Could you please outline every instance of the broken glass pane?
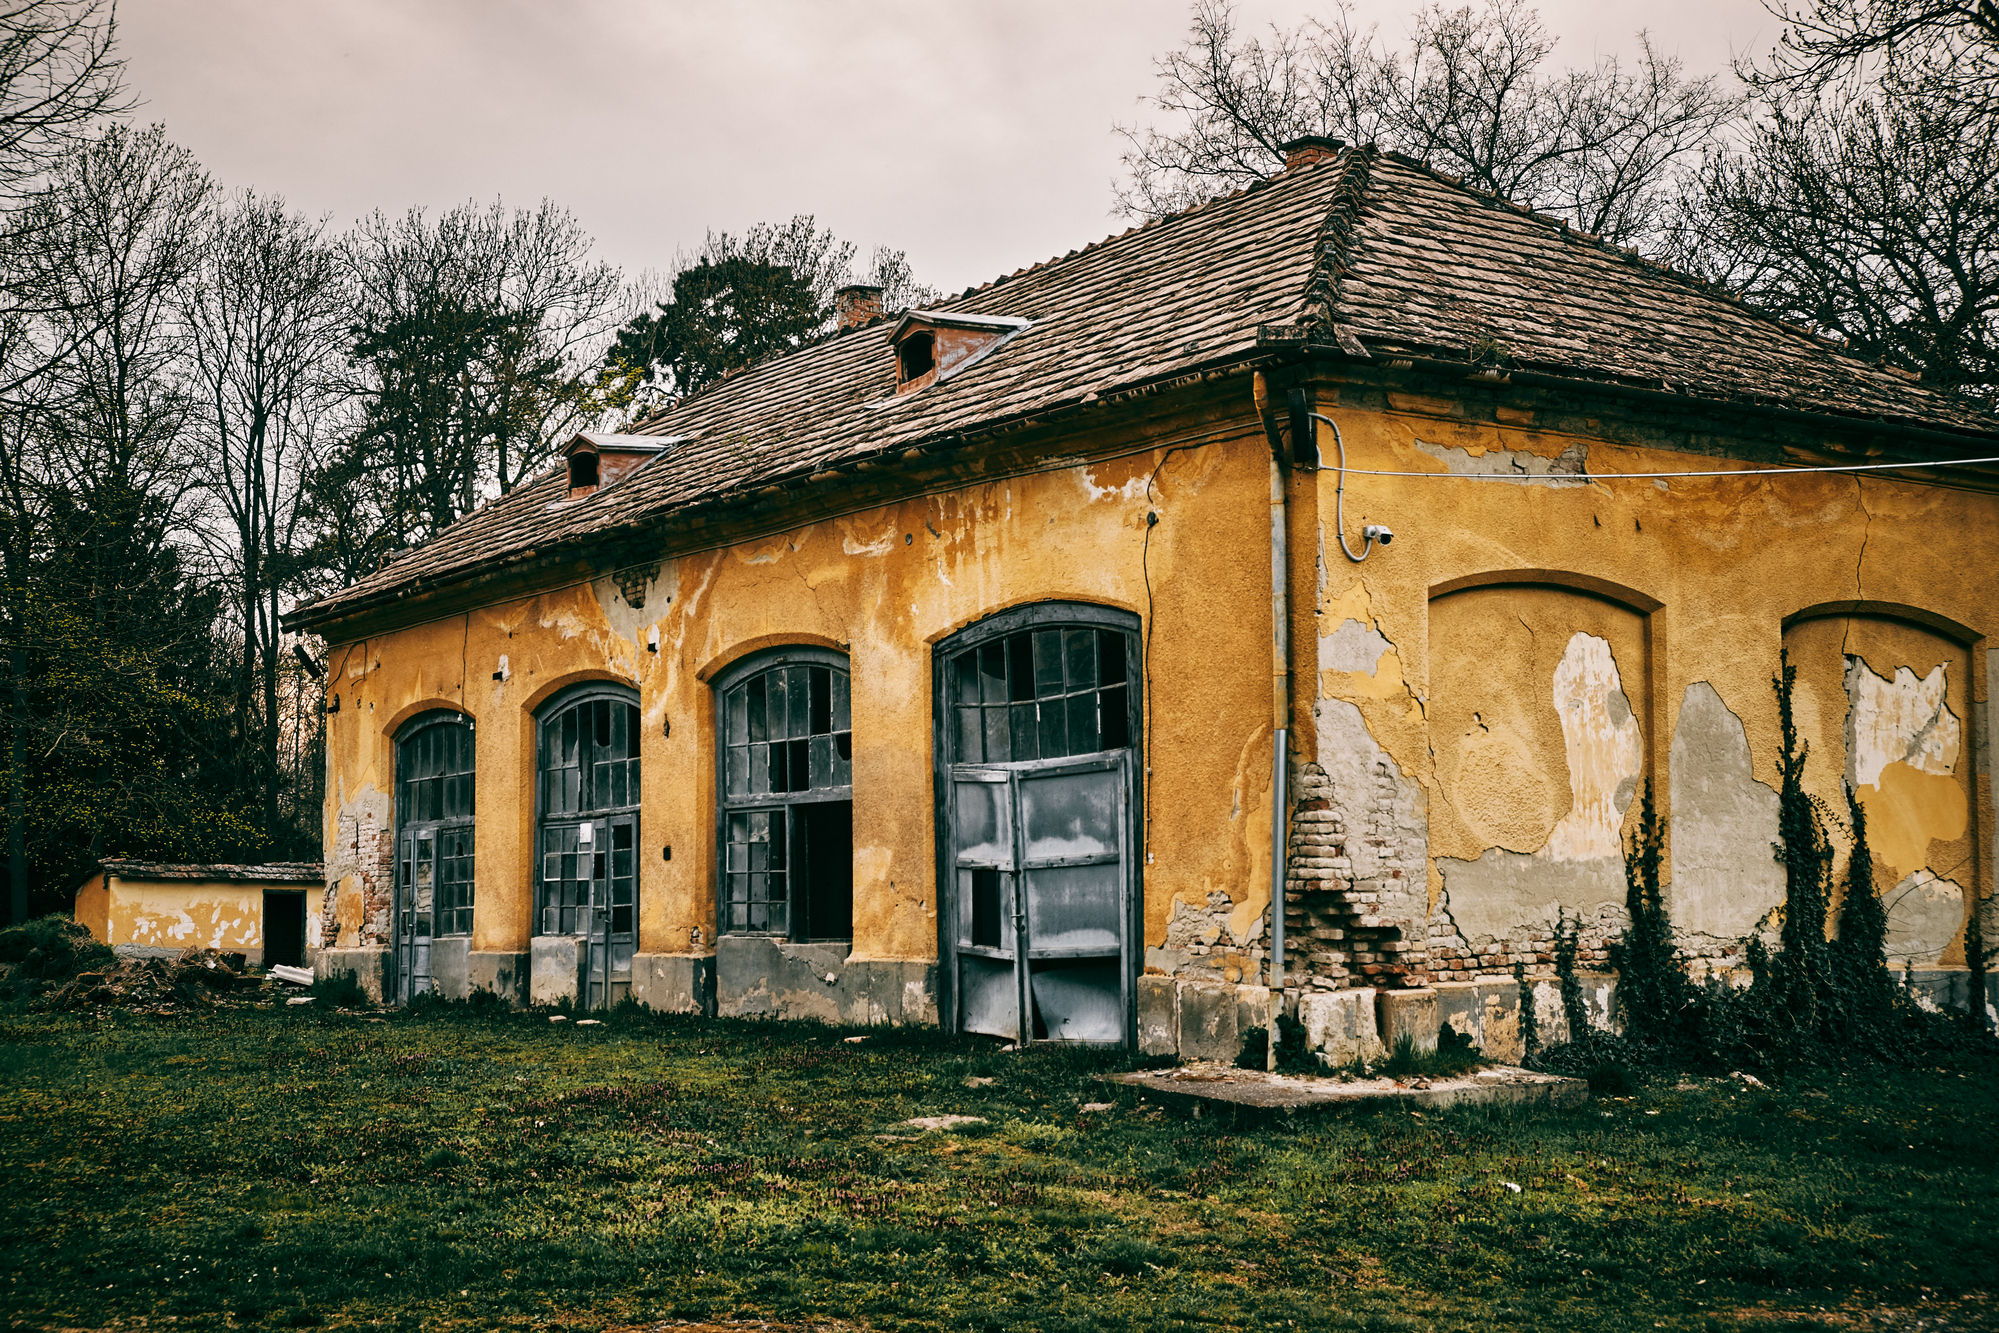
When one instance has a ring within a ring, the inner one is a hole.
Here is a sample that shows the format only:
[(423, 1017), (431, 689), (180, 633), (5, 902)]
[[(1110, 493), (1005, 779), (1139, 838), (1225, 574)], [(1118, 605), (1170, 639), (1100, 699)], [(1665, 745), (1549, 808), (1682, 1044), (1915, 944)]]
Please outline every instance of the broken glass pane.
[(1007, 789), (1004, 783), (960, 781), (955, 784), (956, 808), (953, 830), (957, 848), (957, 860), (960, 865), (981, 864), (1005, 867), (1012, 865), (1011, 833), (1005, 810)]
[(1005, 900), (1005, 877), (1000, 870), (980, 868), (960, 871), (960, 894), (964, 909), (964, 942), (975, 947), (998, 949), (1007, 947), (1009, 905)]
[(960, 1001), (960, 1026), (963, 1031), (1014, 1039), (1019, 1038), (1019, 1015), (1018, 984), (1013, 963), (962, 954), (959, 959)]
[(1022, 779), (1021, 790), (1028, 859), (1035, 860), (1116, 854), (1120, 845), (1119, 828), (1122, 776), (1115, 768), (1102, 770)]
[(1035, 631), (1032, 636), (1033, 648), (1034, 692), (1036, 697), (1045, 698), (1062, 694), (1064, 690), (1063, 649), (1063, 632), (1059, 630)]
[(1058, 1041), (1118, 1042), (1124, 1037), (1123, 1010), (1118, 964), (1111, 960), (1037, 969), (1030, 974), (1030, 989), (1035, 1008), (1037, 1034)]
[(1115, 950), (1119, 947), (1123, 867), (1116, 861), (1098, 865), (1046, 868), (1027, 871), (1028, 943), (1032, 950)]

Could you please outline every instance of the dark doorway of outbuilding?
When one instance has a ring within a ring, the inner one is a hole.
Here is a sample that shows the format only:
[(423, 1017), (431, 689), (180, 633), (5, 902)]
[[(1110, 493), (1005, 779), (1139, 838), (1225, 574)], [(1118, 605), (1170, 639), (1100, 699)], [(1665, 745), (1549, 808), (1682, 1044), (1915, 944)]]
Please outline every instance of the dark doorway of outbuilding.
[(277, 965), (302, 966), (305, 960), (305, 893), (296, 891), (266, 891), (263, 896), (264, 963), (266, 967)]

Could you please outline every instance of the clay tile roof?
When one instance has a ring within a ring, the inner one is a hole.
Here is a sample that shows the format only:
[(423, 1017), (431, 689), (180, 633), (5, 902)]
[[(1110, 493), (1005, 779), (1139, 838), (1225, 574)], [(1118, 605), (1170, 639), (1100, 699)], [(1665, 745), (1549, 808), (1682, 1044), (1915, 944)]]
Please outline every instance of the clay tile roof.
[(1352, 234), (1348, 271), (1339, 276), (1335, 318), (1377, 356), (1404, 354), (1465, 359), (1472, 344), (1490, 338), (1515, 365), (1581, 379), (1610, 381), (1715, 400), (1988, 435), (1999, 432), (1999, 423), (1971, 402), (1841, 351), (1836, 344), (1759, 313), (1687, 277), (1513, 205), (1462, 188), (1404, 158), (1374, 157)]
[(321, 862), (286, 862), (259, 864), (188, 864), (160, 863), (120, 858), (99, 860), (98, 866), (105, 874), (125, 879), (148, 881), (212, 881), (270, 883), (323, 883), (323, 867)]
[(878, 455), (888, 455), (1257, 355), (1259, 325), (1304, 327), (1316, 342), (1357, 356), (1468, 359), (1474, 345), (1501, 349), (1514, 367), (1707, 399), (1991, 436), (1999, 424), (1967, 401), (1911, 381), (1555, 221), (1465, 188), (1405, 158), (1351, 149), (1338, 161), (1305, 167), (944, 299), (940, 309), (1030, 320), (1001, 350), (955, 378), (898, 399), (888, 318), (843, 331), (740, 372), (640, 424), (636, 433), (672, 440), (644, 469), (581, 500), (565, 501), (566, 476), (557, 468), (463, 518), (436, 538), (349, 587), (293, 611), (290, 627), (317, 625), (408, 592), (637, 529), (688, 509)]

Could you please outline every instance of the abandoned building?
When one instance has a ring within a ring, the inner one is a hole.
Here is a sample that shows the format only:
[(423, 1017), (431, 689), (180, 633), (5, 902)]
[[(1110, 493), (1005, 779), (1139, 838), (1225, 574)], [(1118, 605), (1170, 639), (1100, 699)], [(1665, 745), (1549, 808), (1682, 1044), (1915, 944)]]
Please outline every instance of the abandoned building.
[[(556, 467), (287, 623), (328, 640), (327, 858), (315, 958), (388, 998), (489, 989), (521, 1001), (938, 1025), (1010, 1038), (1134, 1042), (1151, 1051), (1232, 1056), (1241, 1028), (1268, 1021), (1274, 985), (1329, 1051), (1451, 1019), (1496, 1054), (1517, 1046), (1516, 962), (1548, 977), (1556, 913), (1580, 916), (1586, 969), (1623, 922), (1622, 854), (1648, 783), (1668, 823), (1669, 906), (1691, 967), (1726, 967), (1779, 906), (1777, 668), (1788, 651), (1810, 790), (1841, 811), (1848, 783), (1866, 808), (1895, 967), (1942, 1000), (1965, 1005), (1967, 914), (1991, 899), (1995, 849), (1992, 629), (1999, 615), (1999, 424), (1972, 405), (1629, 254), (1391, 154), (1303, 139), (1271, 180), (914, 311), (884, 317), (873, 289), (843, 292), (837, 333), (741, 372), (616, 435), (578, 435)], [(1549, 986), (1542, 1033), (1562, 1022)]]
[(125, 957), (173, 957), (190, 948), (240, 953), (251, 963), (302, 965), (323, 938), (319, 923), (324, 873), (319, 862), (288, 862), (261, 864), (177, 864), (117, 858), (101, 860), (75, 892), (73, 915), (99, 941)]

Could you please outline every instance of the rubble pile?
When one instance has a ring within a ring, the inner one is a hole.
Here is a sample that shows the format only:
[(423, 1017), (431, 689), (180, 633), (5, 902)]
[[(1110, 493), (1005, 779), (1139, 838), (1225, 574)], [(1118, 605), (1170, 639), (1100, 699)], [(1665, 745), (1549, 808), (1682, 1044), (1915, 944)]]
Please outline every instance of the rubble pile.
[(155, 1011), (207, 1007), (227, 998), (261, 998), (267, 983), (265, 976), (248, 971), (244, 955), (191, 947), (173, 958), (153, 957), (123, 959), (113, 968), (84, 972), (44, 998), (45, 1007), (68, 1010), (110, 1006)]

